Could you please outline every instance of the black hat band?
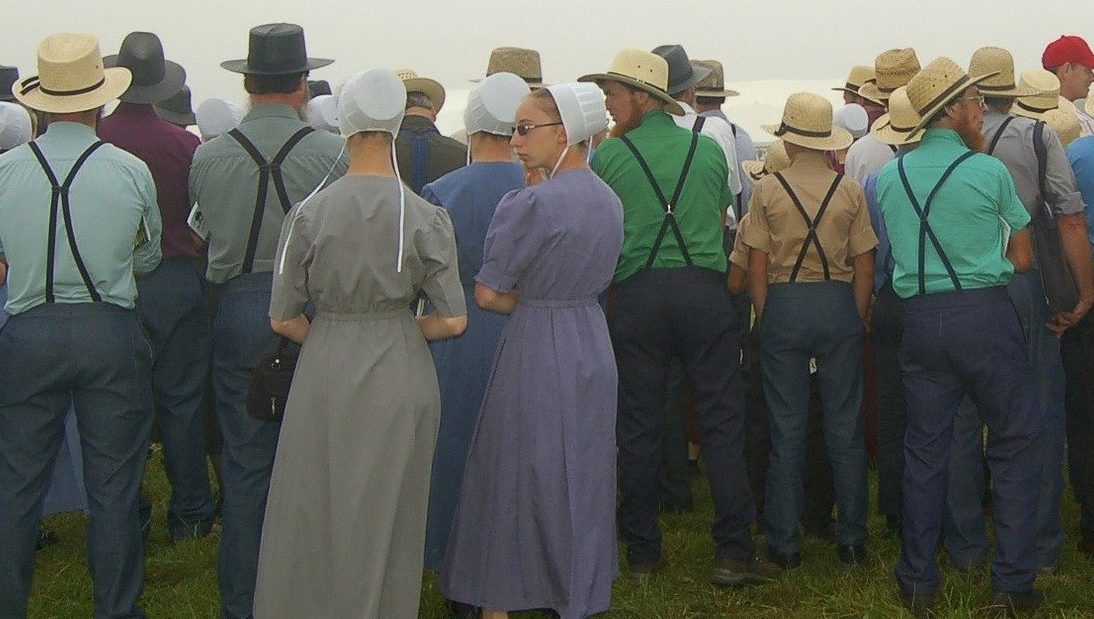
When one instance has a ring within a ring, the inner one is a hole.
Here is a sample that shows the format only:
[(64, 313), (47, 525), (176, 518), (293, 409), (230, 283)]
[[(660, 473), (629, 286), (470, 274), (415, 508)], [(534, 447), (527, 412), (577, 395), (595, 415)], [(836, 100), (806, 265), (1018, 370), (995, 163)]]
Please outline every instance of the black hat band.
[(805, 137), (818, 138), (824, 138), (831, 137), (832, 133), (831, 129), (825, 132), (814, 132), (796, 128), (786, 124), (785, 122), (782, 122), (779, 127), (773, 134), (780, 137), (787, 133), (791, 133)]
[(61, 91), (48, 89), (41, 85), (39, 76), (35, 76), (22, 81), (20, 94), (24, 96), (36, 89), (48, 95), (61, 97), (68, 96), (75, 96), (92, 92), (100, 88), (105, 82), (105, 76), (99, 80), (96, 84), (84, 88), (65, 91)]

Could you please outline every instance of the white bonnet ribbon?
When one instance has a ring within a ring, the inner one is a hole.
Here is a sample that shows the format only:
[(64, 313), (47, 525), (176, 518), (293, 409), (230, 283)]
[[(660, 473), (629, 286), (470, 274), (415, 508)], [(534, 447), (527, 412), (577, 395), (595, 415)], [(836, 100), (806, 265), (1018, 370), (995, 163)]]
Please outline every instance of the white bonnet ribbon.
[(552, 178), (557, 171), (567, 153), (572, 145), (567, 145), (558, 158), (548, 178)]
[(397, 181), (399, 192), (400, 205), (399, 220), (399, 238), (397, 260), (397, 272), (401, 274), (404, 248), (405, 206), (405, 188), (400, 175), (397, 159), (394, 138), (391, 144), (391, 158)]
[(346, 142), (344, 139), (341, 149), (334, 162), (324, 177), (320, 182), (297, 206), (294, 213), (290, 210), (293, 216), (290, 222), (285, 241), (279, 261), (278, 271), (278, 275), (282, 275), (284, 271), (285, 261), (285, 252), (292, 234), (299, 211), (303, 208), (305, 204), (321, 190), (326, 184), (334, 170), (338, 165), (346, 151)]

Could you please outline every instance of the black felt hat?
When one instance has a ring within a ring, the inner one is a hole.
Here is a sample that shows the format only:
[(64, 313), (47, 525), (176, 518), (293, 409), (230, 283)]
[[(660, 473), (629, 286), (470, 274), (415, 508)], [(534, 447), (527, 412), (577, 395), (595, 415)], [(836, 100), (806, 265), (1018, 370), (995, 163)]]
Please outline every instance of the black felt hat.
[(129, 69), (132, 75), (131, 86), (118, 98), (124, 102), (146, 104), (157, 103), (174, 95), (185, 84), (186, 72), (179, 64), (166, 60), (161, 42), (156, 34), (145, 32), (132, 32), (125, 37), (118, 54), (103, 57), (104, 67), (123, 67)]
[(305, 72), (332, 64), (332, 59), (311, 58), (307, 56), (303, 29), (299, 25), (284, 23), (259, 25), (250, 30), (249, 38), (248, 55), (247, 59), (225, 61), (221, 63), (222, 68), (238, 73), (260, 75), (282, 75)]
[(685, 50), (681, 45), (661, 45), (651, 51), (665, 59), (669, 68), (669, 83), (667, 93), (674, 95), (696, 85), (711, 73), (711, 69), (703, 66), (695, 66), (691, 63)]
[(179, 126), (189, 126), (197, 124), (196, 116), (192, 108), (191, 92), (188, 86), (184, 85), (177, 93), (169, 98), (153, 105), (155, 112), (162, 119)]
[(0, 101), (13, 102), (16, 100), (12, 92), (12, 88), (18, 80), (19, 76), (19, 72), (17, 67), (0, 65)]

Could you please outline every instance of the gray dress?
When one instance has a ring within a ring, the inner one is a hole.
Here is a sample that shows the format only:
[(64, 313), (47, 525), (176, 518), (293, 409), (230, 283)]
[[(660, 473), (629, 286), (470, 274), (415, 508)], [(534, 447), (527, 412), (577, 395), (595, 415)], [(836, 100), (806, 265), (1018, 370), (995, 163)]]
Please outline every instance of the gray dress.
[(286, 217), (275, 267), (270, 316), (278, 320), (298, 316), (310, 300), (317, 312), (302, 348), (287, 406), (274, 465), (262, 537), (255, 601), (257, 619), (315, 617), (400, 619), (418, 617), (430, 472), (439, 421), (440, 404), (436, 374), (427, 344), (408, 307), (421, 289), (443, 316), (466, 313), (451, 222), (446, 212), (407, 191), (402, 273), (396, 273), (399, 209), (396, 180), (377, 176), (345, 176)]

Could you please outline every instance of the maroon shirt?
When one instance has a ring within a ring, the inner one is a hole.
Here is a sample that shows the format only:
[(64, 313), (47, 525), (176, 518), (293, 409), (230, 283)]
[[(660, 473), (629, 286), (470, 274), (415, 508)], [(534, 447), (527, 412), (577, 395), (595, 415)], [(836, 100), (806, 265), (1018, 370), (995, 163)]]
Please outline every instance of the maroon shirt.
[(136, 104), (122, 102), (112, 114), (99, 121), (98, 132), (100, 138), (129, 152), (141, 159), (148, 167), (155, 182), (163, 229), (161, 246), (164, 259), (175, 257), (196, 257), (196, 251), (187, 222), (191, 207), (188, 184), (189, 170), (200, 139), (195, 135), (159, 118), (150, 104)]

